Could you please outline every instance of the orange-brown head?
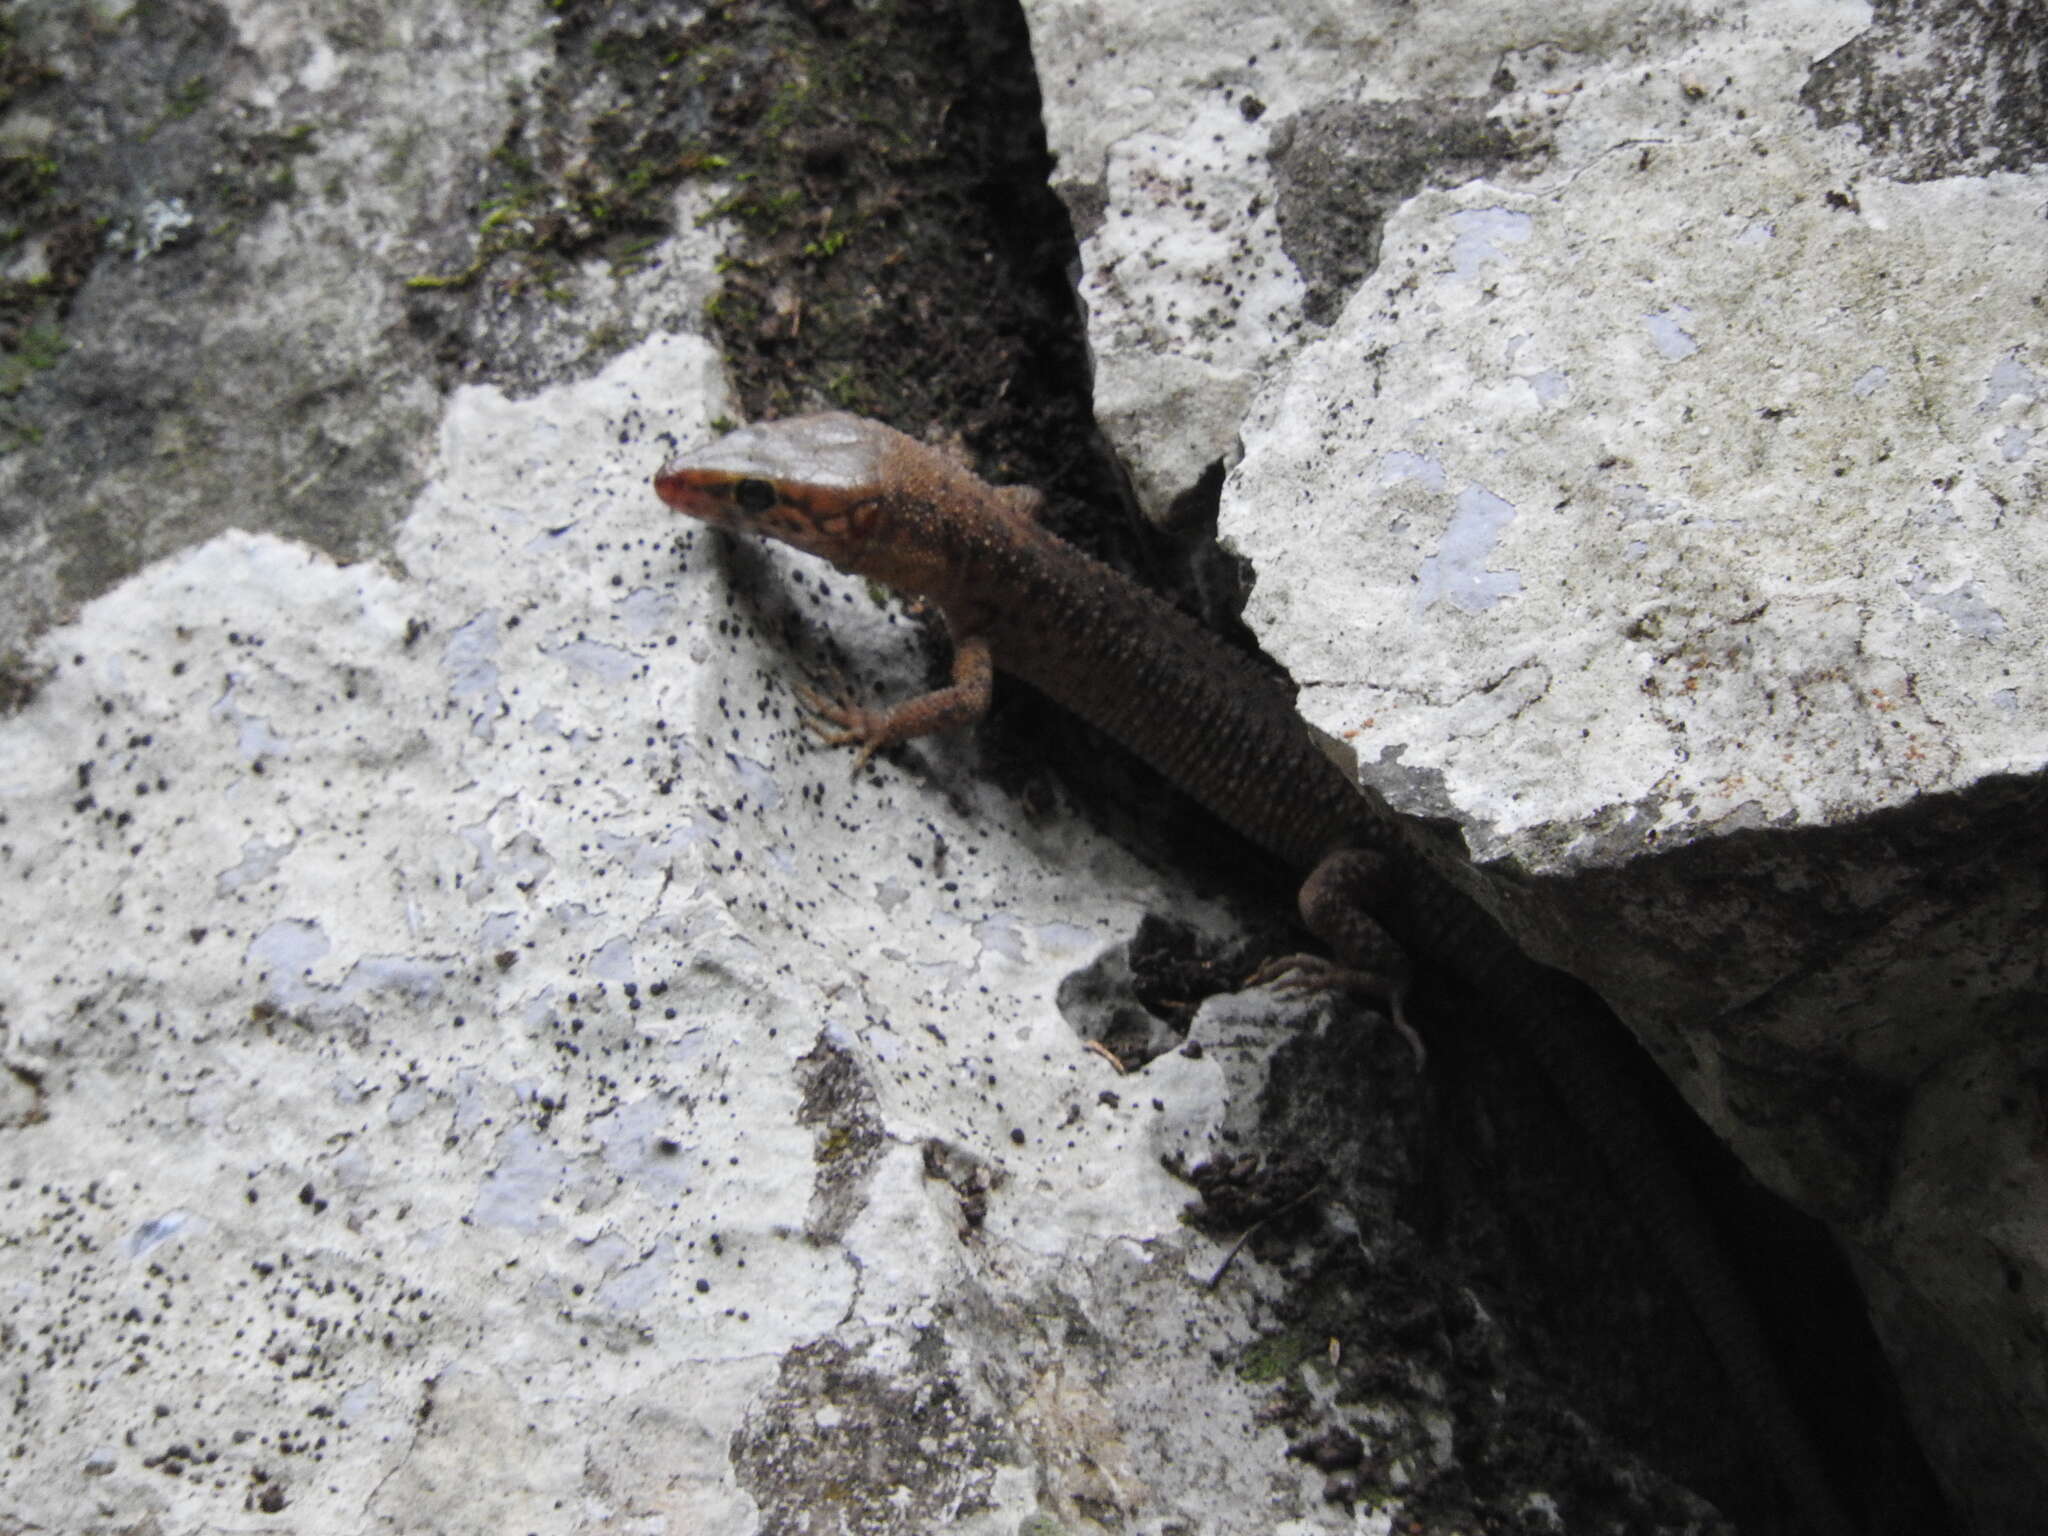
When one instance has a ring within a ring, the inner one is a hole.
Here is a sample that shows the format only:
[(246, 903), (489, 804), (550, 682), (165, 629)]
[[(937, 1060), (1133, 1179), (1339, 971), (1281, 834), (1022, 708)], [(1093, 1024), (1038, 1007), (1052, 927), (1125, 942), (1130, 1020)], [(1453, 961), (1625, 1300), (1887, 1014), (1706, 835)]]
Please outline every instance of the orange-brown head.
[(723, 528), (772, 538), (848, 569), (858, 569), (884, 476), (881, 461), (892, 433), (853, 414), (831, 413), (758, 424), (734, 432), (704, 447), (678, 454), (655, 476), (655, 490), (672, 509)]

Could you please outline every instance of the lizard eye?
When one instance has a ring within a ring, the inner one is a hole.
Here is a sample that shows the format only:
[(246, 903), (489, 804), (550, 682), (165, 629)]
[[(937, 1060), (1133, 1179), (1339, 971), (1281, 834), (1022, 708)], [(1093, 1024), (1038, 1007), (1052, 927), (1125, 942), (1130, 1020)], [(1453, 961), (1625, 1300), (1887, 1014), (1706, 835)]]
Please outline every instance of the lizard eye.
[(772, 484), (759, 478), (746, 478), (737, 482), (733, 492), (736, 503), (743, 512), (756, 516), (761, 515), (778, 503), (780, 497)]

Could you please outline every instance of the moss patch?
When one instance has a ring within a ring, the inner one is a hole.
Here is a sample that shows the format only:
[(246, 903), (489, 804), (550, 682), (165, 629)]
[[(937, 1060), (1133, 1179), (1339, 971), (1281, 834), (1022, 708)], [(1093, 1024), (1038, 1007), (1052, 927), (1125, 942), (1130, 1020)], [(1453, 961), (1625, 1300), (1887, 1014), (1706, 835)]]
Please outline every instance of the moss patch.
[[(445, 333), (449, 360), (493, 372), (488, 335), (519, 331), (506, 312), (574, 309), (581, 265), (596, 256), (616, 272), (646, 261), (672, 229), (677, 183), (694, 179), (719, 189), (713, 215), (732, 232), (707, 317), (726, 353), (744, 416), (756, 419), (836, 406), (875, 415), (915, 432), (951, 427), (992, 473), (1098, 501), (1116, 497), (1113, 475), (1093, 448), (1085, 355), (1065, 269), (1073, 244), (1063, 208), (1050, 193), (1036, 89), (1020, 12), (1003, 4), (734, 3), (680, 15), (564, 0), (554, 36), (556, 58), (490, 157), (463, 246), (409, 280), (422, 324)], [(591, 332), (588, 352), (601, 355), (636, 340), (623, 328)]]
[[(87, 218), (64, 195), (56, 142), (16, 141), (0, 149), (0, 266), (14, 266), (33, 246), (39, 259), (22, 263), (29, 275), (0, 277), (0, 454), (37, 439), (34, 426), (17, 416), (10, 403), (36, 375), (54, 366), (65, 350), (63, 324), (72, 296), (97, 258), (102, 224)], [(0, 13), (0, 116), (18, 100), (54, 86), (58, 77), (39, 53), (23, 41), (11, 13)]]

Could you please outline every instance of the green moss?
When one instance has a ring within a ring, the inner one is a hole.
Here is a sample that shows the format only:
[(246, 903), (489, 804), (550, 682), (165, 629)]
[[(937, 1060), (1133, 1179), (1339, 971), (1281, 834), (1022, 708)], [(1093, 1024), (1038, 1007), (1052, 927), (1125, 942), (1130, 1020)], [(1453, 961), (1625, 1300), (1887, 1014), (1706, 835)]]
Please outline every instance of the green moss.
[(875, 400), (859, 374), (850, 368), (841, 368), (826, 381), (825, 392), (834, 404), (841, 409), (865, 415), (874, 409)]
[(762, 134), (772, 138), (786, 134), (799, 123), (804, 115), (804, 106), (812, 94), (808, 78), (785, 79), (778, 87), (761, 119), (760, 130)]
[(19, 209), (47, 198), (56, 184), (58, 168), (56, 160), (45, 152), (35, 151), (17, 155), (0, 156), (0, 208)]
[(193, 75), (173, 88), (156, 119), (140, 131), (138, 137), (145, 141), (168, 124), (185, 120), (197, 113), (211, 99), (212, 87), (204, 75)]
[(61, 327), (51, 320), (39, 320), (28, 325), (10, 351), (0, 355), (0, 397), (10, 398), (18, 394), (34, 374), (52, 368), (68, 349)]
[(45, 369), (53, 366), (68, 348), (60, 327), (52, 323), (32, 325), (18, 344), (16, 355), (27, 366), (33, 369)]
[(445, 289), (458, 289), (468, 286), (481, 272), (486, 262), (480, 258), (464, 268), (452, 273), (442, 274), (421, 274), (408, 277), (405, 281), (405, 288), (418, 291), (431, 291)]
[[(668, 191), (678, 180), (723, 169), (728, 159), (695, 145), (676, 150), (672, 143), (649, 144), (646, 124), (617, 111), (598, 115), (585, 126), (579, 152), (560, 167), (540, 164), (524, 145), (529, 129), (523, 118), (487, 157), (495, 185), (481, 201), (471, 257), (454, 270), (410, 276), (405, 286), (420, 292), (468, 287), (503, 259), (506, 263), (505, 283), (508, 291), (535, 290), (552, 303), (571, 294), (565, 283), (533, 282), (542, 266), (559, 269), (558, 258), (581, 255), (593, 247), (603, 247), (615, 272), (633, 269), (640, 255), (659, 243), (671, 224)], [(622, 70), (639, 59), (635, 40), (613, 34), (592, 44), (592, 63)]]
[[(805, 194), (800, 186), (765, 187), (757, 184), (740, 186), (720, 200), (699, 221), (700, 225), (723, 218), (746, 225), (753, 234), (763, 237), (772, 237), (787, 228), (793, 214), (804, 204)], [(751, 179), (744, 176), (740, 180), (745, 182)]]
[(713, 294), (705, 303), (706, 320), (721, 330), (752, 331), (760, 325), (763, 312), (759, 303), (751, 295), (729, 289)]
[(1284, 1378), (1317, 1353), (1319, 1341), (1304, 1331), (1287, 1330), (1253, 1342), (1241, 1355), (1237, 1369), (1238, 1377), (1250, 1385), (1265, 1385)]
[[(87, 218), (64, 196), (60, 135), (47, 144), (24, 145), (18, 153), (0, 156), (0, 253), (7, 253), (31, 241), (40, 242), (40, 270), (31, 277), (0, 277), (0, 399), (17, 397), (37, 375), (55, 367), (70, 348), (62, 324), (71, 296), (89, 275), (105, 236), (108, 220)], [(0, 107), (10, 101), (18, 90), (55, 84), (56, 73), (20, 46), (11, 18), (0, 16)], [(32, 421), (10, 414), (0, 417), (0, 454), (12, 453), (41, 441), (41, 433)]]
[(837, 229), (818, 239), (806, 242), (801, 253), (806, 259), (817, 260), (828, 259), (842, 249), (851, 237), (850, 232)]
[(43, 441), (44, 435), (40, 427), (8, 413), (0, 413), (0, 457), (38, 445)]
[(196, 75), (187, 79), (173, 91), (166, 116), (176, 120), (192, 115), (210, 98), (211, 88), (204, 76)]
[(601, 65), (614, 66), (628, 60), (638, 40), (621, 34), (614, 34), (597, 39), (592, 45), (590, 51), (591, 58)]
[(854, 1149), (854, 1139), (851, 1132), (844, 1126), (832, 1126), (818, 1141), (814, 1154), (814, 1162), (818, 1164), (830, 1163)]
[[(1036, 445), (1046, 436), (1016, 405), (1046, 377), (1034, 337), (1042, 314), (1067, 316), (1063, 284), (1006, 280), (1020, 216), (1004, 199), (1033, 136), (1023, 87), (1029, 46), (1020, 21), (995, 37), (971, 9), (874, 0), (854, 6), (713, 6), (683, 11), (619, 8), (594, 0), (563, 0), (549, 35), (555, 58), (542, 78), (513, 88), (513, 116), (494, 150), (467, 231), (406, 283), (421, 302), (443, 310), (446, 331), (491, 349), (506, 329), (469, 315), (460, 291), (490, 284), (493, 304), (532, 306), (561, 300), (594, 259), (616, 275), (635, 271), (675, 233), (678, 185), (703, 177), (719, 183), (684, 215), (716, 227), (727, 254), (718, 264), (722, 289), (703, 311), (735, 379), (737, 413), (754, 418), (834, 404), (899, 422), (946, 420)], [(591, 350), (608, 349), (617, 333), (585, 324)], [(1021, 224), (1057, 230), (1058, 211)]]

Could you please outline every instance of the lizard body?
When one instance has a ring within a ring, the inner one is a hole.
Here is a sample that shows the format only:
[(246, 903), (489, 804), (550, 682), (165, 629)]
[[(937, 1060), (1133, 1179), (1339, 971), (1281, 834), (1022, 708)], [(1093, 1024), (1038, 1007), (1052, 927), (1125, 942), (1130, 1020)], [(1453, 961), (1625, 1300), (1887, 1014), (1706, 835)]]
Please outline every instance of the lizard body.
[(952, 685), (879, 712), (812, 696), (808, 706), (837, 727), (827, 738), (861, 752), (974, 721), (988, 708), (994, 667), (1012, 673), (1109, 734), (1232, 826), (1303, 874), (1303, 920), (1336, 954), (1344, 975), (1385, 997), (1398, 1024), (1411, 955), (1463, 987), (1527, 1042), (1653, 1244), (1687, 1293), (1743, 1410), (1768, 1448), (1801, 1516), (1818, 1536), (1848, 1532), (1745, 1297), (1692, 1193), (1609, 1051), (1605, 1008), (1584, 985), (1529, 958), (1447, 872), (1445, 848), (1324, 755), (1281, 681), (1155, 595), (1062, 541), (1038, 524), (1036, 492), (989, 486), (935, 450), (863, 417), (830, 414), (755, 425), (668, 462), (655, 481), (671, 508), (726, 529), (771, 537), (935, 604), (955, 641)]

